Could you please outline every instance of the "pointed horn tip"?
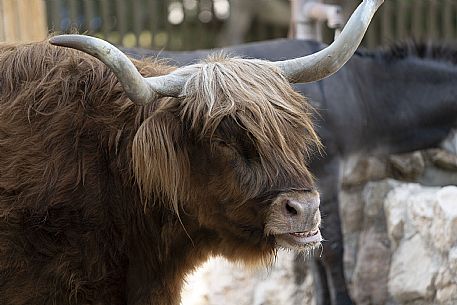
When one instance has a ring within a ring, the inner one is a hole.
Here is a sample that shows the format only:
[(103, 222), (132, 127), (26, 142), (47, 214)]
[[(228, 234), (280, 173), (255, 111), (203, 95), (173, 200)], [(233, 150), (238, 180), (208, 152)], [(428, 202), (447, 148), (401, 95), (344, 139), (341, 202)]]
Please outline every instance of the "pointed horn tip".
[(54, 36), (48, 39), (49, 43), (56, 46), (67, 46), (76, 40), (76, 37), (73, 37), (78, 35), (57, 35), (59, 36)]
[(50, 38), (49, 37), (48, 41), (50, 44), (55, 45), (59, 45), (59, 40), (60, 42), (59, 36), (54, 36)]
[(83, 45), (92, 45), (97, 43), (101, 40), (100, 39), (93, 37), (85, 35), (73, 34), (64, 34), (60, 35), (54, 36), (48, 39), (48, 40), (50, 44), (58, 46), (71, 47)]

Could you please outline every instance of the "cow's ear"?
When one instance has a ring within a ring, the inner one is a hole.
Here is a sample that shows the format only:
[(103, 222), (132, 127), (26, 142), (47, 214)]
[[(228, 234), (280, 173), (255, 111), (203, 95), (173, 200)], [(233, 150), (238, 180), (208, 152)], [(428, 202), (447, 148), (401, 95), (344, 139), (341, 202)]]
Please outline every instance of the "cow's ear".
[(188, 182), (189, 172), (189, 165), (188, 154), (185, 148), (186, 147), (183, 127), (181, 122), (175, 115), (170, 112), (157, 112), (147, 119), (139, 128), (135, 136), (132, 148), (133, 167), (135, 176), (141, 191), (145, 198), (149, 199), (153, 196), (160, 200), (161, 199), (172, 204), (177, 211), (179, 201), (183, 199), (183, 192), (186, 188)]

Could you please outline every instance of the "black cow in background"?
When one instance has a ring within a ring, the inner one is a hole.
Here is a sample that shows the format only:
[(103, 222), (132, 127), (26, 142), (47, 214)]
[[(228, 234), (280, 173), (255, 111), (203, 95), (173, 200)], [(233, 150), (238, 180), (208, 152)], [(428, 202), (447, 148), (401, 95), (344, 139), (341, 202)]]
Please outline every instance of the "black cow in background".
[[(356, 153), (371, 154), (387, 154), (408, 152), (438, 146), (457, 125), (457, 50), (435, 45), (425, 45), (408, 42), (397, 45), (385, 50), (369, 51), (359, 51), (336, 75), (312, 84), (297, 84), (296, 89), (306, 96), (310, 98), (319, 113), (316, 117), (317, 130), (325, 146), (325, 153), (320, 157), (316, 156), (311, 167), (318, 180), (321, 197), (321, 209), (323, 216), (322, 234), (327, 241), (324, 245), (322, 256), (313, 260), (312, 267), (317, 294), (316, 299), (318, 305), (349, 305), (353, 303), (348, 293), (343, 270), (343, 242), (339, 212), (338, 192), (340, 185), (340, 169), (343, 160)], [(244, 57), (266, 59), (273, 61), (288, 59), (300, 56), (305, 52), (313, 53), (325, 46), (315, 41), (287, 40), (275, 40), (236, 46), (224, 49), (227, 53)], [(130, 49), (126, 52), (134, 57), (156, 57), (169, 59), (173, 64), (182, 65), (193, 63), (209, 54), (219, 50), (204, 50), (189, 52), (173, 52), (138, 49)]]

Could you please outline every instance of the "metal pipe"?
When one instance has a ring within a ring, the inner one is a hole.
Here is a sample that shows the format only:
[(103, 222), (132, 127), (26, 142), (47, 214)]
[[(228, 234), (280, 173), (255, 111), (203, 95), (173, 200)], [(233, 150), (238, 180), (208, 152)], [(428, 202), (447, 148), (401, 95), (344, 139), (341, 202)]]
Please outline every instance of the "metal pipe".
[(322, 23), (326, 22), (328, 27), (335, 30), (335, 36), (338, 35), (344, 23), (344, 19), (342, 15), (342, 10), (340, 6), (336, 5), (331, 5), (322, 3), (321, 0), (291, 0), (293, 34), (294, 38), (301, 39), (309, 39), (321, 41), (322, 39)]

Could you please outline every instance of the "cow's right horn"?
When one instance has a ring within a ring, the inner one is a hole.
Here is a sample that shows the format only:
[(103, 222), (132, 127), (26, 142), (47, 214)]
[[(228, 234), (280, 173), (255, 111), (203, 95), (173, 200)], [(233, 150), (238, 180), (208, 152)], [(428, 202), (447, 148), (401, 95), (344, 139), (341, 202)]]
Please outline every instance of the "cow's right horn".
[(281, 69), (288, 80), (293, 83), (304, 82), (310, 82), (319, 80), (329, 76), (336, 72), (349, 60), (356, 50), (361, 42), (371, 20), (377, 10), (384, 0), (364, 0), (358, 7), (352, 15), (341, 33), (335, 41), (328, 47), (316, 53), (295, 59), (280, 61), (273, 63)]

